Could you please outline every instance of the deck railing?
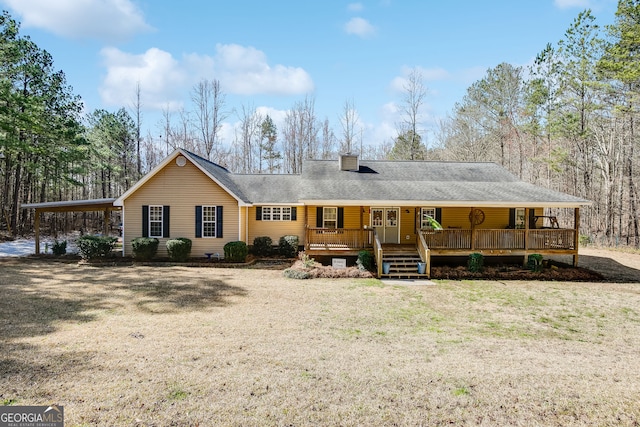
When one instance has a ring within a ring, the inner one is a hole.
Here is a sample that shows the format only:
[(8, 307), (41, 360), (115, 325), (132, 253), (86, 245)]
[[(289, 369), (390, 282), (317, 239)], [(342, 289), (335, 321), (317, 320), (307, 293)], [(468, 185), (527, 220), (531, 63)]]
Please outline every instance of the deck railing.
[(467, 229), (445, 229), (430, 231), (420, 231), (429, 249), (452, 250), (548, 250), (556, 249), (565, 250), (574, 250), (574, 244), (575, 230), (571, 229), (477, 229), (473, 230)]
[(373, 229), (321, 228), (314, 228), (308, 227), (306, 230), (305, 246), (307, 250), (311, 249), (332, 250), (354, 250), (372, 248), (372, 239)]

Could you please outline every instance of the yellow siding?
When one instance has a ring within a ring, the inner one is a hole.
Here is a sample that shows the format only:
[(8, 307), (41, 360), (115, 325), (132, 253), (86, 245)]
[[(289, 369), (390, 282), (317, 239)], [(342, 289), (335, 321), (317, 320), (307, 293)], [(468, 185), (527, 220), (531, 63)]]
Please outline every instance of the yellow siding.
[(416, 208), (400, 208), (400, 218), (401, 222), (400, 237), (400, 244), (409, 244), (416, 243), (416, 222), (417, 224), (416, 215)]
[[(244, 236), (239, 234), (240, 211), (237, 200), (225, 191), (196, 167), (188, 161), (185, 166), (179, 167), (172, 161), (124, 201), (124, 234), (123, 238), (125, 255), (132, 254), (131, 240), (142, 235), (142, 205), (170, 205), (170, 238), (185, 237), (192, 240), (192, 257), (204, 256), (204, 252), (223, 253), (223, 245), (229, 241), (244, 240)], [(223, 238), (195, 238), (195, 205), (210, 205), (223, 206)], [(166, 238), (161, 238), (159, 247), (158, 256), (166, 256)]]
[[(357, 206), (349, 206), (344, 208), (344, 228), (360, 228), (363, 225), (368, 225), (369, 221), (368, 217), (369, 215), (369, 209)], [(311, 227), (316, 227), (317, 213), (317, 206), (307, 206), (308, 219), (307, 224)], [(330, 207), (341, 207), (339, 206), (327, 206)], [(301, 208), (297, 211), (299, 212), (304, 208)], [(361, 224), (361, 216), (362, 218), (362, 225)]]
[[(469, 215), (471, 207), (456, 207), (454, 208), (442, 208), (442, 220), (441, 225), (445, 228), (453, 228), (470, 229)], [(509, 227), (509, 208), (479, 208), (485, 213), (485, 221), (475, 228), (490, 229), (500, 229)], [(542, 215), (543, 208), (535, 208), (536, 215)]]
[(297, 221), (260, 221), (256, 220), (256, 207), (250, 207), (248, 210), (249, 235), (247, 243), (252, 246), (255, 237), (267, 236), (272, 239), (273, 244), (278, 244), (280, 237), (287, 235), (297, 235), (299, 238), (299, 244), (304, 246), (305, 230), (305, 208), (302, 206), (297, 206)]

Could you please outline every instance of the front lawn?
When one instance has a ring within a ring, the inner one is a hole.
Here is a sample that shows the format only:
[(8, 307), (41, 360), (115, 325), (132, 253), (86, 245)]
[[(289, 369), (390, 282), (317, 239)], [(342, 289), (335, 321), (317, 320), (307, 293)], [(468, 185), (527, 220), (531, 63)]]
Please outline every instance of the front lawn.
[(640, 418), (640, 283), (437, 281), (435, 286), (391, 286), (374, 279), (318, 279), (301, 281), (284, 278), (281, 270), (132, 266), (101, 267), (49, 262), (37, 259), (0, 259), (0, 398), (4, 405), (64, 405), (66, 426), (354, 425), (638, 425)]

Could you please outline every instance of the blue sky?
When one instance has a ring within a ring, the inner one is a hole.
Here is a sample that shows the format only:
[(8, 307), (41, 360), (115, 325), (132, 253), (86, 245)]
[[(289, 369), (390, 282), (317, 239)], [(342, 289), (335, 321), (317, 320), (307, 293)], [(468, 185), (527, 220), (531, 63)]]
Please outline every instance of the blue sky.
[[(613, 22), (617, 0), (450, 0), (294, 1), (124, 0), (0, 0), (0, 4), (22, 23), (21, 31), (53, 55), (56, 68), (64, 71), (75, 92), (83, 98), (88, 112), (100, 107), (112, 111), (133, 105), (136, 83), (141, 82), (144, 127), (153, 135), (161, 135), (160, 110), (192, 109), (190, 98), (193, 86), (202, 79), (218, 79), (227, 97), (227, 109), (255, 106), (261, 113), (269, 113), (279, 125), (287, 110), (308, 95), (314, 98), (318, 119), (328, 118), (338, 138), (341, 132), (340, 120), (346, 100), (354, 103), (365, 144), (389, 143), (395, 134), (401, 90), (408, 71), (415, 67), (423, 73), (427, 94), (420, 122), (428, 143), (433, 140), (438, 120), (447, 115), (472, 83), (485, 75), (486, 70), (503, 62), (526, 67), (549, 42), (556, 45), (579, 12), (590, 7), (601, 26)], [(237, 115), (231, 113), (223, 132), (224, 141), (230, 144)]]

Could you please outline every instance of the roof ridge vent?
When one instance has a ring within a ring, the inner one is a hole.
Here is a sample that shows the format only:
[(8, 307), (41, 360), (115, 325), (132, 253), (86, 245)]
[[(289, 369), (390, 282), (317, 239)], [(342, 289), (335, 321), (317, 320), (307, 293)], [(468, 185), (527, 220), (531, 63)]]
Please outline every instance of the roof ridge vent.
[(359, 158), (357, 154), (348, 153), (344, 153), (339, 155), (339, 169), (343, 171), (359, 171)]

